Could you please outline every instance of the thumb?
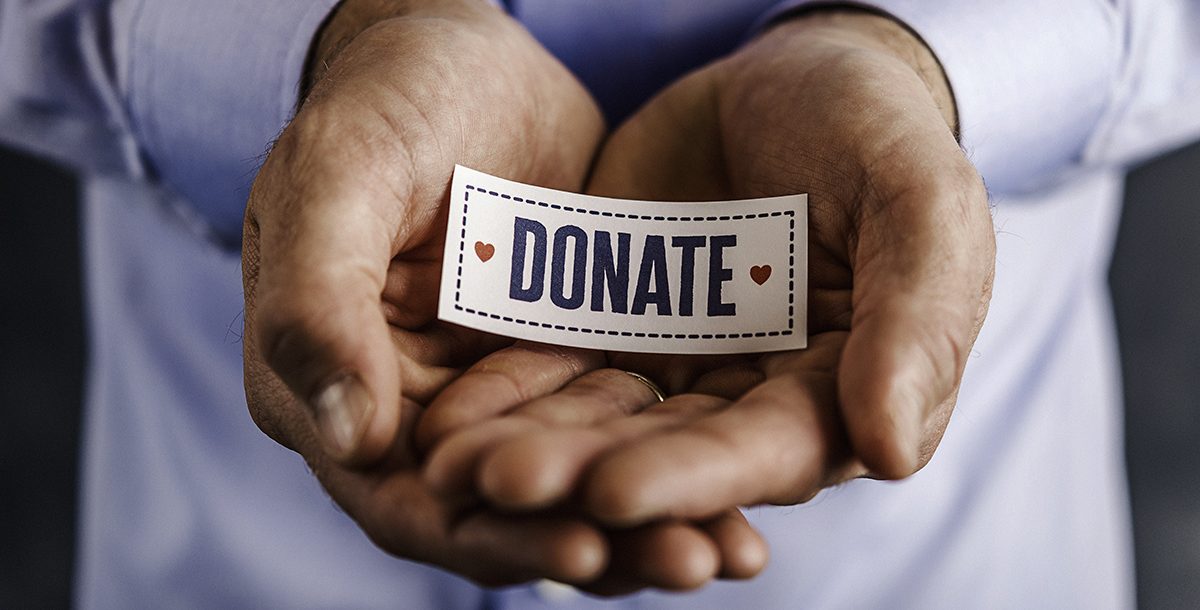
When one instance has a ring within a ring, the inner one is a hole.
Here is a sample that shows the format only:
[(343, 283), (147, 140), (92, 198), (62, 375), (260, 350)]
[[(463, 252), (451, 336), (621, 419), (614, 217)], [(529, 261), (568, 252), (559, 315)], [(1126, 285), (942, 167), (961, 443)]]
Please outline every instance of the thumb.
[(367, 464), (381, 459), (397, 442), (401, 399), (398, 361), (380, 302), (399, 218), (388, 218), (385, 208), (399, 209), (395, 191), (379, 192), (360, 185), (370, 182), (346, 177), (345, 167), (324, 170), (309, 163), (301, 170), (287, 165), (294, 155), (282, 154), (269, 158), (255, 185), (247, 215), (247, 253), (256, 248), (255, 257), (243, 256), (248, 263), (257, 265), (257, 275), (246, 283), (248, 344), (307, 409), (326, 453), (343, 464)]
[(947, 425), (967, 358), (986, 313), (994, 264), (994, 238), (986, 194), (972, 167), (963, 159), (961, 164), (947, 163), (934, 172), (907, 175), (950, 177), (915, 186), (910, 184), (878, 199), (875, 210), (862, 214), (854, 257), (853, 319), (839, 370), (839, 395), (848, 433), (857, 456), (872, 473), (884, 478), (901, 478), (912, 474), (927, 462)]

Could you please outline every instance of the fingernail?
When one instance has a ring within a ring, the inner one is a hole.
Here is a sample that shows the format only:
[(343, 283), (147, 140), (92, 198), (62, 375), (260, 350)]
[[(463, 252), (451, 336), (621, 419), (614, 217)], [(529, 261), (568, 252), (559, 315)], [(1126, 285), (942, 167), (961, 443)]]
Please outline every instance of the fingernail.
[(881, 405), (884, 410), (880, 415), (878, 431), (880, 446), (868, 462), (872, 473), (881, 479), (900, 479), (908, 476), (914, 472), (918, 461), (921, 438), (920, 414), (923, 410), (918, 389), (909, 376), (893, 382)]
[(904, 434), (905, 439), (904, 454), (906, 461), (905, 470), (911, 473), (915, 471), (920, 461), (921, 447), (923, 443), (923, 431), (920, 419), (916, 416), (908, 417), (907, 429)]
[(924, 409), (919, 399), (914, 398), (914, 394), (909, 394), (907, 408), (898, 414), (899, 422), (900, 449), (905, 462), (902, 466), (905, 475), (915, 471), (918, 463), (924, 434), (922, 413)]
[(369, 394), (358, 379), (352, 376), (346, 376), (335, 381), (316, 393), (312, 401), (318, 430), (326, 446), (336, 454), (344, 456), (352, 452), (358, 441), (361, 427), (371, 405)]

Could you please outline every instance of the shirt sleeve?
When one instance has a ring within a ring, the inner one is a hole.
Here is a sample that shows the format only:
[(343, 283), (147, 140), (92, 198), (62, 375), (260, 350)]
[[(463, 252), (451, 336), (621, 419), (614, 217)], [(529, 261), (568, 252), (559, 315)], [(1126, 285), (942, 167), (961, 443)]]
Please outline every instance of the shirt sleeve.
[(239, 236), (244, 208), (253, 178), (270, 144), (293, 114), (304, 66), (313, 38), (337, 0), (203, 0), (114, 0), (111, 7), (115, 83), (135, 137), (145, 158), (160, 180), (196, 207), (221, 237)]
[(251, 182), (271, 142), (292, 115), (311, 42), (338, 0), (28, 0), (0, 4), (0, 139), (89, 172), (113, 172), (156, 181), (185, 200), (221, 240), (236, 243)]
[(833, 5), (858, 6), (886, 14), (905, 24), (923, 39), (941, 62), (956, 99), (962, 145), (993, 192), (1018, 192), (1040, 187), (1056, 177), (1103, 163), (1125, 163), (1200, 134), (1200, 119), (1184, 117), (1181, 108), (1196, 107), (1200, 77), (1200, 17), (1195, 0), (1074, 0), (999, 2), (984, 0), (871, 0), (848, 2), (789, 0), (777, 5), (767, 20), (802, 8)]

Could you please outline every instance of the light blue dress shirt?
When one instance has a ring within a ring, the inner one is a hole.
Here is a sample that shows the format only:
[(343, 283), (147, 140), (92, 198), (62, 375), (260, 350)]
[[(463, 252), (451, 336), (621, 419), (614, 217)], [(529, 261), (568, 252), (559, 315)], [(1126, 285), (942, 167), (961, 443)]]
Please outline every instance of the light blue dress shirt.
[[(1200, 136), (1200, 2), (1184, 0), (931, 1), (885, 0), (852, 3), (891, 13), (923, 37), (945, 67), (958, 104), (964, 145), (992, 192), (998, 247), (995, 295), (943, 444), (928, 467), (903, 483), (857, 481), (827, 491), (805, 506), (747, 510), (772, 545), (772, 563), (750, 583), (718, 583), (692, 594), (649, 593), (609, 602), (543, 586), (484, 591), (456, 577), (382, 554), (333, 506), (297, 457), (260, 434), (247, 416), (241, 382), (239, 232), (248, 186), (268, 145), (291, 114), (305, 54), (334, 0), (3, 0), (0, 4), (0, 141), (67, 162), (82, 172), (84, 246), (91, 353), (86, 413), (77, 602), (83, 608), (237, 607), (256, 608), (933, 608), (989, 607), (1115, 608), (1133, 605), (1128, 503), (1123, 470), (1118, 375), (1105, 277), (1126, 163)], [(589, 85), (611, 119), (619, 119), (680, 73), (731, 51), (767, 19), (805, 3), (770, 0), (512, 0), (506, 7)]]

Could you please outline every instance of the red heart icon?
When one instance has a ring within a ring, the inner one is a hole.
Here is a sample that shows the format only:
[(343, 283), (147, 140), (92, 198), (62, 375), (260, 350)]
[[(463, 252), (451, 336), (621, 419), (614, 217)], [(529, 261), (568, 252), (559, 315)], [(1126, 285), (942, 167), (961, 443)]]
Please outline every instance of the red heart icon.
[(480, 241), (477, 241), (474, 246), (476, 254), (482, 262), (486, 262), (494, 256), (495, 248), (493, 244), (486, 244)]
[(764, 265), (762, 266), (752, 266), (750, 270), (750, 276), (758, 285), (762, 285), (770, 278), (772, 271), (771, 265)]

